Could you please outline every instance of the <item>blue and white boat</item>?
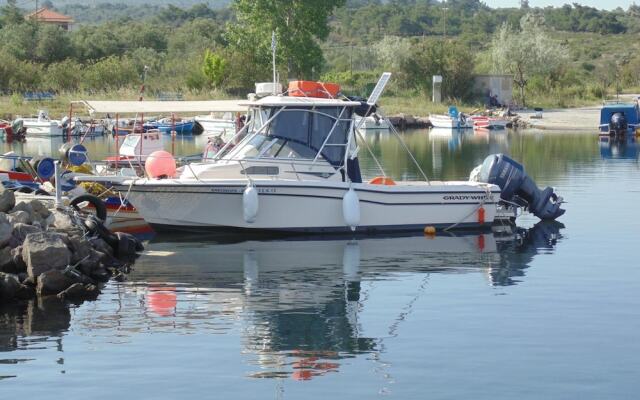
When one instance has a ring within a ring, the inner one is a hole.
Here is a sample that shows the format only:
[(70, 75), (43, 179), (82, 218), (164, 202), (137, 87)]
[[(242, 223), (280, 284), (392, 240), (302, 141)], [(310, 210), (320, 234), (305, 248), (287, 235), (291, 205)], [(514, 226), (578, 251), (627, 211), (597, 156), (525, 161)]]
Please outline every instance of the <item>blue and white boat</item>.
[(640, 127), (640, 109), (637, 101), (628, 103), (614, 102), (605, 103), (601, 110), (599, 130), (601, 135), (622, 136), (633, 135)]
[(158, 121), (154, 124), (158, 130), (162, 133), (170, 134), (173, 130), (178, 134), (191, 134), (193, 130), (194, 126), (194, 120), (179, 120), (173, 121), (169, 118), (165, 118)]
[(442, 114), (432, 114), (428, 117), (430, 122), (434, 128), (459, 129), (468, 129), (473, 128), (473, 122), (470, 118), (468, 119), (465, 114), (458, 111), (457, 107), (451, 106), (448, 111), (448, 114), (440, 115)]

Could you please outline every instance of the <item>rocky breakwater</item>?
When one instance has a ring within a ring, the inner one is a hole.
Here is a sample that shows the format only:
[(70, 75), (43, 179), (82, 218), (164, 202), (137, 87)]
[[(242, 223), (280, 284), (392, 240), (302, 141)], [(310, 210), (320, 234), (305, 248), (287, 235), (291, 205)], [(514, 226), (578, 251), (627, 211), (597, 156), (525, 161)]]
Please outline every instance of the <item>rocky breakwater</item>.
[(432, 125), (430, 122), (428, 117), (417, 117), (410, 115), (400, 114), (392, 116), (388, 118), (391, 124), (401, 130), (410, 129), (422, 129), (431, 127)]
[(98, 295), (102, 286), (110, 279), (124, 279), (139, 251), (143, 250), (141, 242), (131, 235), (120, 233), (114, 234), (107, 230), (95, 216), (82, 214), (71, 208), (50, 209), (37, 200), (31, 200), (27, 202), (16, 201), (14, 193), (5, 189), (0, 183), (0, 301), (4, 302), (54, 296), (60, 299), (79, 300), (94, 298)]

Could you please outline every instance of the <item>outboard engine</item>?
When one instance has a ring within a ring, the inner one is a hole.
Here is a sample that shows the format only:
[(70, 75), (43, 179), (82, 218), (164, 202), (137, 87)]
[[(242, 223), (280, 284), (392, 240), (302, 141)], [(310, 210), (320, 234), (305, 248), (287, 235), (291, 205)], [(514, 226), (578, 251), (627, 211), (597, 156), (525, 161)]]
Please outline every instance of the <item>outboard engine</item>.
[(610, 133), (619, 134), (625, 134), (628, 128), (628, 124), (625, 114), (620, 112), (617, 112), (612, 114), (609, 124)]
[(562, 198), (556, 195), (551, 187), (540, 190), (533, 181), (525, 172), (523, 166), (512, 159), (503, 154), (495, 154), (487, 157), (481, 166), (477, 176), (477, 181), (498, 185), (501, 189), (501, 199), (527, 207), (529, 211), (538, 217), (543, 220), (552, 220), (557, 218), (564, 214), (565, 210), (560, 208), (562, 202)]

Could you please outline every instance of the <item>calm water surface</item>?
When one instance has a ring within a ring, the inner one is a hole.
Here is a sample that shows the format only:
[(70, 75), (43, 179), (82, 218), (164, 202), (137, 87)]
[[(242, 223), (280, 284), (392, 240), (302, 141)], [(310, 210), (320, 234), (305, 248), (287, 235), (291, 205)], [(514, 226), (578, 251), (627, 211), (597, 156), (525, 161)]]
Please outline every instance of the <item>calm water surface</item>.
[[(126, 283), (109, 283), (97, 301), (67, 306), (56, 301), (0, 306), (0, 397), (93, 398), (191, 399), (210, 398), (395, 398), (480, 399), (572, 399), (635, 398), (640, 390), (640, 271), (637, 259), (640, 236), (640, 167), (636, 143), (601, 145), (592, 134), (514, 133), (449, 135), (441, 132), (416, 131), (403, 136), (425, 170), (434, 179), (463, 179), (489, 153), (505, 152), (522, 162), (539, 185), (552, 185), (568, 201), (566, 214), (556, 223), (538, 223), (533, 217), (521, 216), (519, 232), (509, 235), (480, 234), (394, 237), (252, 240), (242, 237), (172, 235), (153, 237)], [(398, 180), (418, 174), (392, 136), (368, 134), (369, 146)], [(29, 142), (4, 146), (25, 154), (47, 153), (53, 145)], [(183, 138), (175, 145), (178, 154), (198, 153), (204, 139)], [(107, 138), (86, 143), (97, 159), (114, 147)], [(363, 167), (375, 176), (373, 160), (363, 154)]]

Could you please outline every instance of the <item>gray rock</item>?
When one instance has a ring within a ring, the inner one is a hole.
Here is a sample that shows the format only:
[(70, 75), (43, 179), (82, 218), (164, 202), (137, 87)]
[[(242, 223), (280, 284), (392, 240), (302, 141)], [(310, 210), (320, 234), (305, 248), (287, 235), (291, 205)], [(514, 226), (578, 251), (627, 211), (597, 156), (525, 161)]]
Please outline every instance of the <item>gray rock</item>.
[(22, 257), (22, 246), (18, 246), (18, 247), (12, 249), (11, 252), (11, 257), (17, 271), (26, 273), (27, 269), (26, 263), (25, 263), (23, 258)]
[(23, 211), (29, 214), (33, 214), (34, 210), (30, 204), (22, 201), (18, 201), (12, 210), (11, 213), (13, 213), (17, 211)]
[(0, 298), (7, 299), (11, 299), (15, 298), (16, 294), (19, 290), (21, 286), (20, 282), (17, 276), (12, 274), (0, 273)]
[(11, 254), (11, 248), (7, 247), (0, 249), (0, 272), (15, 273), (17, 269), (13, 261)]
[(51, 212), (43, 203), (38, 200), (34, 199), (29, 203), (33, 211), (37, 214), (43, 219), (45, 219), (51, 215)]
[(90, 241), (95, 250), (99, 251), (110, 256), (114, 256), (114, 251), (112, 247), (106, 242), (103, 239), (99, 238), (91, 238)]
[(90, 259), (93, 249), (90, 242), (86, 238), (70, 237), (69, 240), (71, 253), (72, 251), (71, 263), (75, 264), (86, 259)]
[(56, 295), (65, 290), (75, 283), (78, 283), (73, 279), (64, 274), (61, 270), (54, 269), (42, 273), (38, 276), (36, 290), (38, 295), (43, 296)]
[(34, 298), (36, 295), (36, 290), (34, 286), (30, 286), (22, 284), (14, 296), (18, 299), (27, 300)]
[(34, 288), (36, 287), (37, 283), (37, 278), (29, 277), (28, 276), (23, 280), (21, 281), (23, 285), (30, 286)]
[(4, 188), (4, 187), (0, 182), (0, 212), (7, 212), (14, 208), (15, 204), (15, 196), (13, 192), (8, 190)]
[(52, 211), (53, 219), (53, 226), (60, 230), (68, 230), (73, 229), (77, 227), (70, 215), (57, 210)]
[(21, 244), (25, 240), (27, 235), (31, 233), (36, 233), (42, 231), (39, 227), (22, 223), (18, 223), (13, 225), (13, 235)]
[(5, 213), (0, 213), (0, 248), (8, 244), (11, 239), (11, 234), (13, 229)]
[(36, 277), (45, 272), (54, 269), (63, 269), (70, 263), (71, 255), (64, 240), (63, 235), (52, 232), (40, 232), (36, 233), (31, 233), (27, 235), (22, 247), (22, 257), (26, 265), (29, 276)]
[[(17, 211), (12, 211), (9, 215), (9, 220), (13, 225), (21, 223), (22, 224), (29, 224), (32, 222), (32, 218), (30, 214), (28, 212), (19, 210)], [(23, 204), (25, 203), (20, 203)]]

